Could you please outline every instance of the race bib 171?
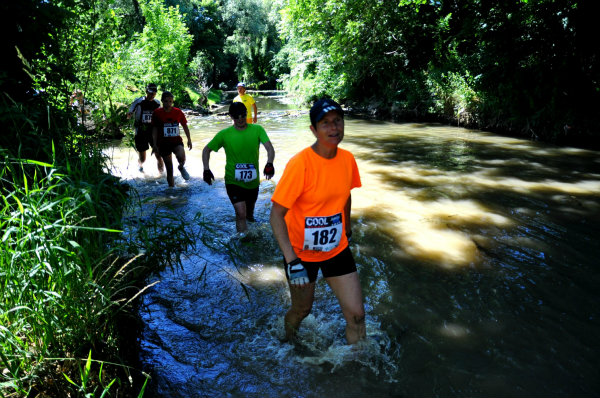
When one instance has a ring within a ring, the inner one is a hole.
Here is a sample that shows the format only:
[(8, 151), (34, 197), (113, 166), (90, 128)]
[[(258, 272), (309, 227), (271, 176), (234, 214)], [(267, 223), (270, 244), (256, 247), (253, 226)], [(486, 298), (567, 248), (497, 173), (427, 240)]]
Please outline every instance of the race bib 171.
[(343, 223), (342, 222), (342, 214), (340, 213), (331, 216), (319, 217), (305, 217), (304, 240), (304, 250), (322, 251), (325, 252), (335, 249), (339, 244), (341, 240)]
[(164, 137), (176, 137), (180, 135), (179, 130), (179, 124), (177, 123), (165, 123), (164, 126)]

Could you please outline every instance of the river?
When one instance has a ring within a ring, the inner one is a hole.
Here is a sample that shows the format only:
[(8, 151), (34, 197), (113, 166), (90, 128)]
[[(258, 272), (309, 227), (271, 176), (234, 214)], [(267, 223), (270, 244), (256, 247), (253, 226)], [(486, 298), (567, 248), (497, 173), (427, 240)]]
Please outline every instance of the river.
[[(367, 340), (353, 348), (344, 344), (344, 322), (335, 298), (325, 283), (319, 278), (312, 314), (301, 324), (299, 345), (283, 344), (283, 316), (290, 302), (279, 251), (268, 224), (270, 196), (290, 157), (313, 142), (307, 111), (285, 102), (285, 97), (258, 97), (259, 123), (264, 126), (276, 150), (274, 180), (261, 182), (255, 222), (246, 238), (236, 236), (233, 210), (226, 195), (223, 179), (225, 158), (223, 150), (211, 154), (211, 166), (217, 181), (210, 187), (202, 181), (201, 150), (215, 133), (230, 123), (227, 116), (188, 116), (194, 148), (187, 152), (187, 169), (193, 178), (185, 183), (175, 169), (176, 189), (167, 189), (166, 178), (158, 176), (155, 161), (146, 161), (144, 174), (138, 171), (135, 152), (124, 144), (110, 148), (114, 172), (137, 190), (146, 208), (182, 215), (202, 238), (194, 250), (184, 254), (181, 267), (165, 270), (148, 282), (159, 282), (146, 291), (139, 315), (143, 319), (140, 359), (152, 376), (149, 397), (322, 397), (471, 396), (475, 397), (570, 396), (596, 396), (600, 394), (600, 289), (600, 239), (600, 152), (561, 147), (450, 126), (430, 124), (407, 124), (347, 118), (343, 146), (355, 155), (364, 185), (352, 192), (353, 248), (366, 301)], [(261, 171), (267, 152), (261, 147)]]

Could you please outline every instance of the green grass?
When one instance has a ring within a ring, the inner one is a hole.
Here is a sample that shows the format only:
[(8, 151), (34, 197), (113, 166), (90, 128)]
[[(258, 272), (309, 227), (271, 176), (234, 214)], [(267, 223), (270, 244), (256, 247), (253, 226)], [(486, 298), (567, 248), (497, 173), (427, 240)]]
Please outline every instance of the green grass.
[(0, 397), (57, 396), (142, 396), (149, 376), (128, 366), (127, 359), (136, 357), (135, 344), (126, 339), (131, 325), (123, 328), (123, 318), (136, 318), (136, 300), (146, 291), (146, 279), (166, 266), (177, 267), (181, 265), (181, 256), (198, 241), (199, 229), (190, 230), (183, 216), (146, 212), (142, 223), (134, 228), (124, 222), (124, 216), (149, 207), (139, 201), (137, 195), (115, 177), (104, 172), (109, 162), (94, 137), (82, 136), (68, 120), (55, 112), (37, 114), (15, 102), (3, 101), (0, 118), (17, 138), (12, 141), (4, 141), (0, 151)]
[[(219, 103), (221, 102), (222, 90), (211, 88), (207, 95), (207, 104), (208, 106)], [(187, 87), (186, 90), (193, 104), (197, 104), (202, 95), (199, 91), (191, 87)]]
[(208, 94), (208, 104), (210, 105), (217, 104), (221, 102), (222, 92), (222, 90), (215, 89), (211, 89)]
[[(182, 253), (195, 246), (200, 229), (190, 230), (183, 216), (156, 211), (143, 215), (143, 222), (123, 233), (123, 213), (128, 214), (147, 208), (114, 177), (100, 171), (106, 160), (96, 148), (82, 149), (81, 156), (63, 165), (11, 158), (4, 152), (0, 172), (0, 334), (0, 397), (35, 396), (42, 391), (51, 396), (105, 396), (116, 389), (144, 390), (148, 376), (116, 360), (123, 356), (118, 325), (122, 314), (133, 309), (132, 304), (149, 286), (144, 285), (147, 277), (167, 266), (180, 267)], [(133, 372), (137, 383), (128, 385)], [(54, 379), (50, 386), (43, 379)]]
[(115, 299), (126, 274), (119, 269), (124, 261), (116, 261), (117, 252), (109, 248), (111, 243), (120, 233), (120, 209), (126, 198), (126, 193), (113, 177), (97, 172), (101, 156), (97, 152), (88, 158), (82, 157), (76, 166), (70, 162), (64, 167), (57, 167), (53, 164), (4, 157), (0, 172), (0, 224), (2, 232), (0, 246), (0, 364), (4, 370), (1, 377), (0, 391), (13, 390), (20, 395), (25, 395), (37, 382), (37, 374), (49, 365), (47, 357), (76, 357), (98, 342), (107, 340), (114, 331), (111, 321), (114, 310), (120, 305)]
[(189, 96), (191, 100), (192, 104), (197, 104), (201, 96), (201, 94), (196, 90), (188, 86), (185, 90)]

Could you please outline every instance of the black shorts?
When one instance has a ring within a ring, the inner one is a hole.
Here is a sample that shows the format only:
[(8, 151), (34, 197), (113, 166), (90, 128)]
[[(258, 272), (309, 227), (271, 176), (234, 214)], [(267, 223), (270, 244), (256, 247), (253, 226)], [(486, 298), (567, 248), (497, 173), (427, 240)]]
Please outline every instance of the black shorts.
[(257, 200), (259, 188), (247, 189), (235, 184), (226, 184), (226, 190), (229, 198), (232, 204), (240, 202), (248, 202), (255, 203)]
[(140, 127), (136, 127), (136, 134), (134, 138), (135, 147), (138, 152), (142, 152), (147, 150), (151, 147), (152, 143), (152, 136), (151, 129), (145, 130)]
[(164, 158), (170, 156), (178, 146), (182, 146), (183, 148), (183, 143), (181, 142), (176, 143), (166, 142), (161, 142), (159, 145), (159, 152), (161, 157)]
[[(301, 261), (307, 272), (310, 282), (315, 282), (317, 278), (319, 269), (320, 269), (324, 278), (346, 275), (357, 271), (356, 265), (353, 256), (349, 247), (347, 247), (338, 254), (332, 258), (321, 262), (315, 262)], [(285, 258), (284, 260), (284, 266), (286, 265)]]

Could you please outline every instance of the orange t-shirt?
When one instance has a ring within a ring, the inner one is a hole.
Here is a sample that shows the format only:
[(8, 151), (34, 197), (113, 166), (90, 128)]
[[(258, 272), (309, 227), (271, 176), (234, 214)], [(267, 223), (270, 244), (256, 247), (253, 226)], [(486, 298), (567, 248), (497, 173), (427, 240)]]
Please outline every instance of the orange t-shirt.
[(350, 195), (351, 189), (362, 186), (356, 160), (350, 152), (338, 147), (336, 155), (332, 160), (324, 158), (315, 153), (309, 146), (290, 159), (272, 196), (271, 200), (288, 209), (285, 219), (291, 243), (296, 253), (302, 260), (311, 262), (322, 261), (332, 258), (349, 245), (345, 234), (345, 219), (344, 208)]

